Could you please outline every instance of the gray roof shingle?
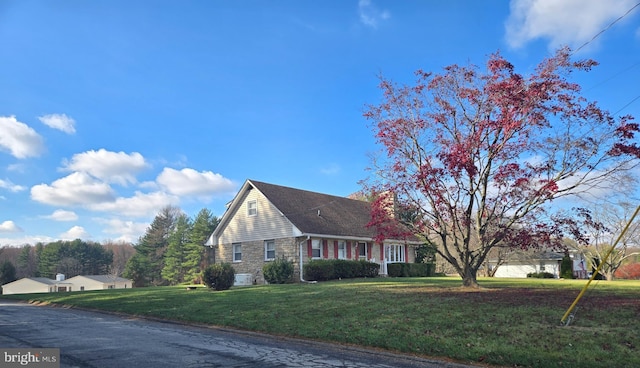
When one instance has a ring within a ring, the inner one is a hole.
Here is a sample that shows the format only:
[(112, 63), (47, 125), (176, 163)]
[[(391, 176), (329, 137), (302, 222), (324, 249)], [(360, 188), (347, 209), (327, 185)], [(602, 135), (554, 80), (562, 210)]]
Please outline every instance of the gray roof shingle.
[(303, 233), (333, 236), (375, 238), (375, 229), (366, 226), (371, 219), (370, 214), (370, 203), (358, 200), (281, 186), (257, 181), (249, 180), (253, 187), (260, 191), (295, 226)]

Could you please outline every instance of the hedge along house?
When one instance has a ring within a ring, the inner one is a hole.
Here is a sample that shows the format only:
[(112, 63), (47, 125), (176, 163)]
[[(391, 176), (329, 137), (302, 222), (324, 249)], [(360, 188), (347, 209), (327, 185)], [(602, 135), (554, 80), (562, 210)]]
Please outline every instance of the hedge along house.
[(380, 274), (386, 275), (388, 263), (411, 263), (415, 261), (415, 242), (388, 239), (381, 243), (375, 242), (375, 229), (366, 226), (371, 219), (369, 202), (297, 189), (251, 180), (247, 180), (227, 208), (218, 226), (205, 244), (213, 249), (215, 263), (232, 263), (236, 273), (236, 285), (258, 284), (265, 283), (261, 270), (266, 263), (282, 257), (294, 262), (296, 279), (302, 280), (304, 264), (310, 260), (327, 259), (366, 260), (380, 264)]

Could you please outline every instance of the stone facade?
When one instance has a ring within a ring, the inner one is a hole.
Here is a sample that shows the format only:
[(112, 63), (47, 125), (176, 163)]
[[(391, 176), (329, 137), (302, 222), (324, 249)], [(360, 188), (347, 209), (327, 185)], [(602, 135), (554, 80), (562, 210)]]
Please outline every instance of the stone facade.
[[(264, 284), (265, 282), (262, 270), (264, 265), (271, 261), (266, 259), (265, 252), (265, 240), (251, 241), (240, 243), (242, 248), (242, 260), (233, 262), (233, 248), (232, 244), (221, 244), (216, 251), (216, 263), (231, 263), (237, 275), (238, 274), (251, 274), (253, 279), (253, 284)], [(294, 265), (294, 280), (299, 280), (299, 247), (294, 238), (282, 238), (280, 239), (273, 239), (275, 242), (275, 257), (279, 258), (283, 257), (288, 260), (293, 261)]]
[[(233, 244), (220, 244), (216, 249), (216, 263), (230, 263), (237, 274), (251, 274), (252, 284), (264, 284), (263, 267), (271, 260), (266, 260), (265, 241), (250, 241), (241, 243), (242, 254), (241, 261), (233, 261)], [(294, 272), (293, 281), (297, 283), (300, 279), (300, 250), (302, 246), (302, 260), (303, 264), (311, 259), (308, 253), (307, 238), (282, 238), (273, 240), (275, 244), (275, 258), (283, 257), (294, 263)], [(349, 241), (344, 259), (355, 260), (363, 259), (380, 264), (380, 273), (386, 276), (386, 268), (384, 250), (384, 245), (369, 242), (367, 248), (367, 258), (360, 258), (357, 246), (362, 246), (362, 242)], [(321, 259), (339, 259), (333, 239), (320, 239), (322, 244)], [(405, 245), (407, 249), (405, 262), (415, 263), (415, 252), (411, 246)]]

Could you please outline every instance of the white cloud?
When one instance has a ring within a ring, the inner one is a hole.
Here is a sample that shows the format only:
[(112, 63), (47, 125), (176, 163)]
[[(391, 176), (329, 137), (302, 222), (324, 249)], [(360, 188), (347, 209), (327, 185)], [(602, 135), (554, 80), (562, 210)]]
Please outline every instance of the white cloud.
[(22, 232), (23, 230), (12, 221), (9, 220), (2, 223), (0, 223), (0, 233), (13, 233)]
[(48, 236), (34, 235), (30, 235), (16, 238), (0, 238), (0, 246), (22, 246), (27, 244), (32, 245), (39, 243), (44, 243), (44, 244), (52, 242), (57, 240)]
[(185, 196), (208, 197), (216, 194), (232, 192), (235, 188), (235, 184), (229, 179), (225, 178), (221, 175), (208, 171), (199, 172), (190, 168), (186, 168), (179, 171), (171, 168), (164, 168), (157, 178), (157, 183), (169, 193), (181, 196)]
[(75, 221), (79, 218), (78, 217), (76, 213), (72, 211), (60, 210), (55, 210), (51, 215), (43, 216), (41, 217), (48, 219), (50, 219), (56, 221)]
[(0, 188), (6, 189), (12, 192), (17, 192), (22, 191), (26, 189), (26, 187), (18, 185), (13, 184), (12, 182), (7, 180), (7, 181), (0, 179)]
[(125, 185), (136, 182), (135, 175), (147, 167), (144, 157), (140, 153), (134, 152), (130, 154), (123, 152), (114, 152), (101, 149), (97, 151), (92, 150), (74, 155), (69, 162), (66, 162), (64, 169), (70, 171), (77, 171), (87, 173), (106, 182), (115, 183)]
[(551, 50), (566, 45), (576, 48), (589, 41), (608, 25), (627, 12), (636, 2), (635, 0), (610, 0), (606, 1), (598, 0), (511, 0), (511, 13), (506, 22), (506, 41), (510, 47), (517, 48), (523, 47), (527, 42), (541, 38), (549, 39)]
[(107, 184), (96, 180), (85, 173), (80, 172), (76, 172), (57, 180), (50, 185), (44, 184), (36, 185), (31, 188), (31, 198), (36, 201), (47, 204), (63, 206), (86, 205), (108, 201), (112, 201), (114, 197), (111, 187)]
[(164, 207), (170, 205), (179, 205), (179, 198), (162, 192), (146, 193), (136, 192), (133, 197), (125, 198), (124, 197), (118, 198), (114, 201), (89, 204), (87, 207), (92, 210), (104, 212), (109, 212), (116, 213), (122, 216), (141, 217), (153, 217)]
[(38, 117), (41, 122), (50, 127), (64, 132), (68, 134), (75, 134), (75, 120), (65, 114), (50, 114)]
[(13, 115), (8, 117), (0, 117), (0, 150), (8, 151), (13, 156), (19, 159), (31, 157), (38, 157), (45, 149), (43, 138), (37, 132), (27, 125), (16, 120)]
[(96, 221), (105, 225), (103, 232), (107, 234), (116, 235), (117, 237), (113, 240), (134, 243), (138, 240), (140, 236), (144, 235), (149, 224), (148, 222), (142, 222), (126, 221), (119, 219), (114, 218), (110, 219), (95, 219)]
[(79, 226), (74, 226), (67, 231), (59, 235), (62, 240), (70, 240), (81, 239), (85, 240), (91, 238), (91, 236), (83, 227)]
[(379, 10), (376, 6), (372, 4), (371, 0), (359, 0), (358, 5), (358, 11), (361, 22), (367, 26), (374, 28), (377, 28), (378, 24), (382, 21), (389, 19), (391, 16), (388, 10)]

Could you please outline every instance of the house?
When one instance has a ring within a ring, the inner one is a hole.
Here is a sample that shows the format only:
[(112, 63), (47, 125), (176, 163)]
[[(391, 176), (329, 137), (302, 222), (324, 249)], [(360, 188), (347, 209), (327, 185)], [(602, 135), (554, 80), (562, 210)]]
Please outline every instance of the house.
[(66, 292), (72, 290), (72, 284), (64, 280), (64, 278), (55, 280), (43, 277), (27, 277), (2, 285), (2, 294), (6, 295), (15, 294), (40, 293), (57, 292)]
[(415, 242), (411, 243), (404, 240), (386, 240), (382, 243), (375, 242), (375, 229), (366, 226), (371, 219), (369, 202), (303, 190), (251, 180), (247, 180), (230, 203), (219, 224), (205, 244), (213, 249), (215, 263), (230, 262), (236, 271), (236, 285), (265, 283), (261, 270), (265, 264), (278, 258), (283, 257), (294, 262), (296, 279), (303, 281), (303, 265), (310, 260), (325, 259), (366, 260), (380, 264), (380, 273), (386, 275), (388, 263), (415, 262)]
[(76, 276), (66, 280), (63, 274), (57, 274), (55, 280), (43, 277), (33, 277), (25, 278), (9, 283), (2, 285), (2, 293), (6, 295), (13, 294), (41, 293), (54, 292), (61, 292), (108, 289), (119, 288), (132, 288), (132, 281), (127, 279), (106, 275), (80, 276)]
[[(521, 251), (512, 253), (507, 259), (499, 262), (495, 259), (489, 261), (489, 268), (498, 267), (493, 277), (512, 278), (526, 278), (529, 273), (541, 273), (545, 272), (553, 274), (555, 278), (559, 278), (562, 271), (561, 264), (565, 254), (562, 252), (544, 251), (540, 252), (525, 252)], [(582, 279), (589, 278), (585, 267), (586, 263), (583, 255), (575, 251), (569, 251), (569, 256), (571, 260), (573, 277), (577, 279)]]
[[(561, 254), (550, 252), (543, 253), (518, 257), (511, 257), (498, 267), (493, 277), (514, 278), (526, 278), (528, 273), (540, 273), (545, 272), (553, 274), (555, 278), (558, 278), (560, 274), (560, 264), (563, 258)], [(495, 263), (489, 262), (489, 267), (495, 266)]]
[(67, 282), (73, 285), (73, 290), (75, 291), (96, 290), (109, 289), (132, 288), (132, 280), (110, 275), (92, 275), (86, 276), (78, 275), (67, 280)]

